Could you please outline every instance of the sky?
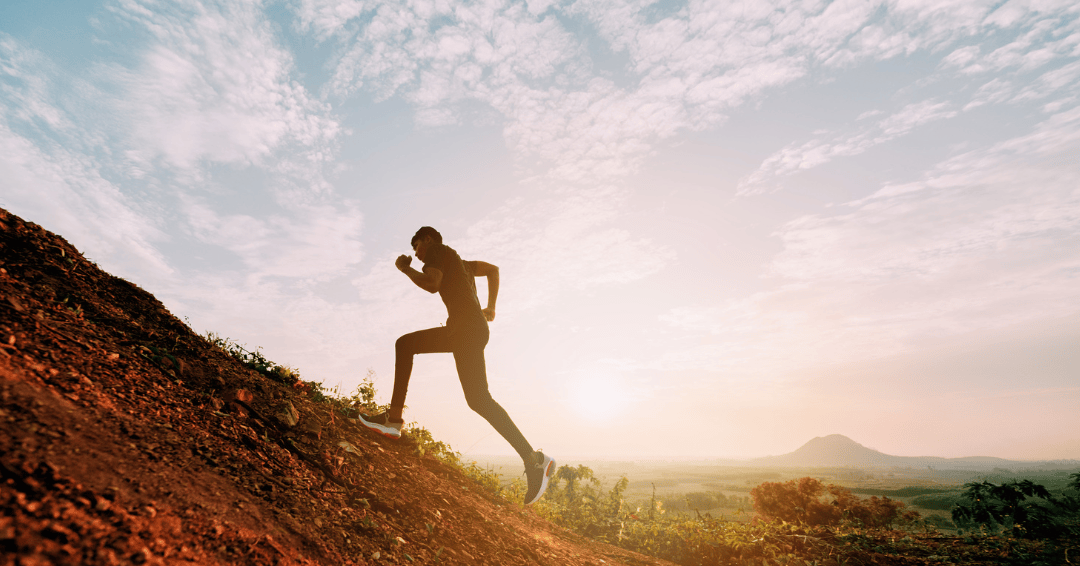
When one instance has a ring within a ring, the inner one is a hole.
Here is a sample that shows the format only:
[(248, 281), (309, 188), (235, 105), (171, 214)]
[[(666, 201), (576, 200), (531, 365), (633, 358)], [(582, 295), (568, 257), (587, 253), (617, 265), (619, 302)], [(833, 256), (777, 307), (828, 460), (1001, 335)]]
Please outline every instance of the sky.
[[(1080, 460), (1080, 5), (1073, 0), (751, 0), (405, 0), (117, 0), (81, 1), (0, 2), (0, 206), (63, 236), (99, 266), (148, 290), (197, 332), (226, 336), (344, 394), (372, 371), (381, 402), (389, 402), (397, 336), (445, 323), (445, 308), (393, 267), (419, 226), (433, 225), (462, 257), (497, 264), (502, 280), (486, 353), (490, 389), (533, 445), (560, 460), (748, 458), (790, 452), (817, 435), (840, 434), (892, 455)], [(450, 354), (418, 356), (404, 414), (467, 457), (514, 452), (464, 401)]]

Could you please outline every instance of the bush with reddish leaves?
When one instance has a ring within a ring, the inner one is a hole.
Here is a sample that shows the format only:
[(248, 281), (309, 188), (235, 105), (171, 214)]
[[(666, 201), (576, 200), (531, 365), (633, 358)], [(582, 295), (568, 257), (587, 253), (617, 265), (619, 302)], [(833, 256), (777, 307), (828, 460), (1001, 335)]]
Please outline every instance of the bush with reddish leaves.
[(884, 497), (875, 497), (865, 500), (854, 495), (847, 489), (836, 485), (824, 484), (815, 478), (806, 477), (786, 482), (765, 482), (753, 489), (751, 495), (755, 511), (766, 520), (774, 520), (811, 525), (837, 525), (843, 522), (855, 522), (866, 527), (889, 527), (897, 523), (910, 523), (919, 519), (918, 513), (913, 511), (904, 512), (905, 503)]

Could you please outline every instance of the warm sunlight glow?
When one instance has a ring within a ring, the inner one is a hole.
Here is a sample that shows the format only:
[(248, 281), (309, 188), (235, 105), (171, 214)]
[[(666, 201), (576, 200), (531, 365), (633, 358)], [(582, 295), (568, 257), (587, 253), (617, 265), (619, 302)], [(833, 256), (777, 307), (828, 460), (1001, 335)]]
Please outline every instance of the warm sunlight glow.
[[(347, 394), (371, 377), (380, 404), (393, 397), (399, 336), (446, 325), (462, 289), (456, 263), (441, 296), (415, 253), (411, 236), (427, 225), (473, 270), (477, 299), (491, 320), (484, 355), (488, 390), (529, 442), (565, 464), (569, 454), (652, 459), (752, 457), (789, 452), (816, 435), (845, 434), (898, 455), (1043, 460), (1080, 460), (1080, 158), (1080, 1), (743, 2), (730, 0), (424, 1), (293, 0), (281, 2), (107, 0), (0, 2), (0, 209), (61, 236), (100, 267), (150, 293), (195, 332), (230, 337), (315, 383), (336, 384)], [(478, 454), (516, 453), (512, 444), (466, 404), (452, 354), (417, 355), (404, 416), (452, 447)], [(64, 313), (93, 307), (50, 289)], [(18, 275), (0, 247), (0, 285)], [(2, 292), (0, 322), (15, 314)], [(4, 342), (23, 331), (0, 330)]]
[(590, 374), (571, 381), (566, 399), (571, 409), (579, 416), (590, 421), (600, 423), (609, 423), (621, 416), (626, 412), (630, 403), (630, 398), (625, 381), (619, 377), (603, 374)]

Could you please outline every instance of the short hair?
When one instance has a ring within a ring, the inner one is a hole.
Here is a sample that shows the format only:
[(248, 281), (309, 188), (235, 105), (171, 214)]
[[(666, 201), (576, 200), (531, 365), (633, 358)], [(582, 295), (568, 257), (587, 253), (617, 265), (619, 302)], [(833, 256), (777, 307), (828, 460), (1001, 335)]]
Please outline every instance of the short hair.
[(410, 247), (415, 247), (417, 241), (426, 237), (431, 237), (437, 244), (442, 244), (442, 236), (437, 230), (429, 226), (424, 226), (419, 229), (412, 238), (410, 242)]

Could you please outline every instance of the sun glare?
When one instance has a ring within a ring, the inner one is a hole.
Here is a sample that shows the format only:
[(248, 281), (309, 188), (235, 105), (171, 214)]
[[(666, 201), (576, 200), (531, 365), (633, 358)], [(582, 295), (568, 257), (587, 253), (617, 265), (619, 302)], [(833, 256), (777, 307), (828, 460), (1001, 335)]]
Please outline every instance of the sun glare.
[(599, 423), (608, 423), (623, 415), (629, 407), (630, 398), (626, 383), (621, 379), (615, 376), (594, 374), (581, 376), (569, 384), (569, 390), (566, 397), (569, 407), (579, 416), (587, 420)]

